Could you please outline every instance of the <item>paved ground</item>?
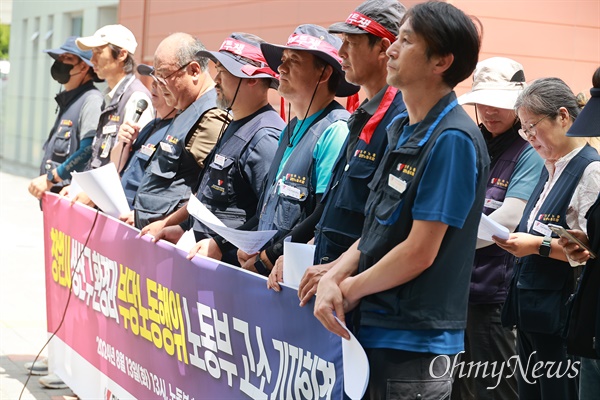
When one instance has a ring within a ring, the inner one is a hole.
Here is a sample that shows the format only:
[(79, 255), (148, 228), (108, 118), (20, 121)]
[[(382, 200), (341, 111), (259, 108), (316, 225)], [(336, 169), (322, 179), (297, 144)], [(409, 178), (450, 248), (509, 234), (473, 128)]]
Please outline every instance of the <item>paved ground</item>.
[[(27, 191), (29, 179), (8, 174), (0, 169), (0, 400), (18, 400), (27, 376), (27, 370), (22, 366), (25, 362), (33, 360), (47, 339), (45, 309), (45, 284), (43, 260), (43, 226), (42, 215), (38, 203)], [(33, 376), (23, 392), (22, 400), (61, 400), (74, 398), (71, 389), (57, 390), (46, 389), (39, 384), (38, 377)], [(42, 354), (47, 354), (45, 349)]]

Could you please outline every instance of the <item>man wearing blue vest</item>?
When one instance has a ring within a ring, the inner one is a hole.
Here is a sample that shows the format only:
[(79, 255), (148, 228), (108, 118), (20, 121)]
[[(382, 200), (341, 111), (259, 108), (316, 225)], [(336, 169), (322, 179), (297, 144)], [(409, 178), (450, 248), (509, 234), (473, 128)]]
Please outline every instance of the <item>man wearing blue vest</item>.
[(453, 357), (463, 349), (470, 279), (479, 222), (484, 200), (489, 163), (485, 142), (479, 129), (458, 103), (453, 88), (471, 74), (476, 66), (480, 45), (479, 33), (473, 21), (457, 8), (445, 2), (430, 2), (415, 5), (403, 17), (398, 37), (388, 50), (388, 83), (402, 91), (408, 113), (399, 115), (389, 127), (389, 146), (369, 186), (371, 190), (366, 205), (366, 216), (361, 238), (339, 258), (318, 284), (314, 313), (327, 329), (347, 339), (349, 335), (333, 316), (343, 321), (345, 313), (357, 307), (356, 318), (359, 339), (366, 351), (370, 367), (370, 378), (366, 399), (417, 398), (448, 399), (451, 393)]
[(273, 240), (259, 254), (248, 254), (238, 249), (238, 259), (243, 268), (268, 276), (276, 260), (283, 252), (283, 239), (290, 235), (293, 242), (306, 242), (314, 235), (314, 228), (322, 213), (321, 197), (330, 179), (333, 166), (348, 133), (346, 121), (350, 114), (333, 98), (350, 96), (360, 89), (345, 80), (338, 52), (342, 41), (318, 25), (300, 25), (290, 37), (285, 46), (262, 43), (261, 49), (270, 67), (280, 73), (279, 93), (288, 101), (296, 116), (282, 133), (274, 160), (267, 176), (256, 217), (240, 229), (278, 230)]
[[(204, 204), (226, 225), (236, 228), (255, 215), (262, 185), (275, 154), (279, 135), (285, 124), (267, 100), (269, 89), (278, 87), (277, 75), (267, 65), (259, 46), (264, 40), (254, 35), (246, 33), (232, 33), (222, 44), (219, 51), (202, 51), (198, 54), (208, 58), (216, 64), (217, 74), (215, 78), (217, 94), (217, 105), (232, 114), (232, 120), (222, 134), (217, 144), (209, 156), (206, 168), (202, 171), (196, 196)], [(190, 257), (197, 253), (237, 265), (236, 248), (229, 243), (211, 240), (211, 231), (189, 216), (186, 206), (176, 212), (163, 220), (155, 222), (142, 230), (155, 235), (154, 240), (164, 239), (175, 243), (188, 228), (193, 227), (197, 245), (190, 253)]]
[(206, 158), (214, 146), (220, 133), (226, 127), (228, 120), (225, 111), (217, 109), (215, 84), (208, 72), (208, 59), (198, 54), (206, 48), (197, 38), (185, 33), (174, 33), (163, 40), (156, 49), (154, 57), (154, 70), (151, 75), (160, 88), (167, 104), (180, 112), (175, 118), (156, 147), (147, 166), (134, 200), (134, 217), (135, 225), (139, 230), (154, 221), (162, 219), (182, 207), (189, 198), (201, 172), (206, 164)]
[[(354, 10), (344, 22), (337, 23), (329, 27), (329, 33), (342, 34), (342, 43), (339, 53), (347, 81), (361, 86), (367, 98), (348, 120), (349, 134), (335, 164), (331, 179), (322, 199), (324, 210), (316, 229), (314, 242), (316, 246), (314, 264), (321, 264), (308, 269), (301, 285), (300, 293), (309, 286), (315, 289), (319, 278), (326, 272), (330, 262), (336, 259), (360, 237), (364, 219), (364, 206), (369, 192), (368, 185), (388, 144), (386, 127), (395, 116), (406, 110), (399, 90), (386, 84), (387, 68), (387, 50), (398, 34), (399, 22), (406, 10), (397, 0), (367, 0)], [(279, 291), (278, 281), (282, 280), (284, 267), (280, 256), (269, 278), (268, 286)]]
[(143, 126), (152, 119), (153, 113), (149, 91), (133, 73), (135, 64), (133, 56), (137, 47), (137, 42), (132, 32), (122, 25), (108, 25), (99, 29), (91, 36), (78, 38), (76, 42), (78, 47), (83, 50), (92, 50), (93, 55), (91, 60), (94, 66), (94, 70), (99, 77), (106, 80), (108, 91), (105, 96), (102, 112), (92, 147), (92, 154), (87, 169), (97, 168), (110, 163), (110, 152), (117, 141), (117, 135), (120, 125), (125, 121), (133, 119), (139, 101), (144, 100), (148, 106), (139, 119), (139, 125)]
[[(148, 163), (158, 144), (162, 139), (174, 118), (176, 112), (175, 108), (167, 104), (157, 83), (153, 81), (151, 87), (152, 104), (156, 112), (156, 117), (142, 128), (132, 121), (127, 121), (120, 126), (118, 137), (118, 142), (111, 152), (111, 159), (121, 176), (121, 181), (129, 207), (133, 209), (133, 202)], [(149, 76), (155, 69), (148, 65), (142, 64), (137, 66), (137, 70), (140, 75)], [(133, 219), (127, 223), (133, 225)]]
[(50, 71), (53, 79), (64, 86), (64, 90), (57, 94), (55, 98), (58, 106), (58, 113), (53, 127), (43, 147), (44, 154), (40, 168), (40, 176), (32, 180), (29, 186), (29, 192), (34, 196), (39, 199), (45, 191), (59, 192), (64, 186), (69, 184), (72, 171), (82, 171), (88, 161), (91, 154), (91, 144), (98, 124), (102, 103), (102, 97), (100, 92), (94, 85), (94, 81), (100, 81), (93, 70), (91, 61), (92, 51), (81, 51), (75, 44), (76, 37), (69, 37), (60, 48), (43, 50), (55, 60)]

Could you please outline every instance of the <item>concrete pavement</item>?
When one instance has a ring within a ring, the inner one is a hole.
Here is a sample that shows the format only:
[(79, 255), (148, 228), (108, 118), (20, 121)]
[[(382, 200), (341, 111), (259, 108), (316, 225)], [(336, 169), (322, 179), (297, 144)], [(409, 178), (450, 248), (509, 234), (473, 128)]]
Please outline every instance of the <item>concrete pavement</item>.
[[(27, 190), (29, 179), (5, 173), (0, 166), (0, 400), (17, 400), (27, 378), (27, 371), (22, 364), (28, 361), (32, 361), (45, 343), (48, 337), (46, 330), (45, 287), (43, 252), (43, 221), (38, 201), (29, 194)], [(59, 390), (46, 389), (40, 385), (36, 376), (32, 376), (23, 392), (21, 400), (52, 400), (75, 399), (70, 389)], [(41, 353), (47, 356), (47, 349)]]

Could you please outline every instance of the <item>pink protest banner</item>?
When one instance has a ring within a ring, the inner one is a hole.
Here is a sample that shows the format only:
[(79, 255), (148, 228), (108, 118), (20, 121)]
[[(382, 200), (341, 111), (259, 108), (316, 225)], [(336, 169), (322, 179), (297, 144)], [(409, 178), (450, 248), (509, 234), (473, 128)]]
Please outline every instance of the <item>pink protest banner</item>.
[(184, 252), (167, 243), (151, 243), (148, 237), (139, 237), (139, 231), (101, 213), (52, 194), (45, 194), (43, 201), (44, 216), (48, 333), (54, 332), (64, 320), (51, 344), (49, 366), (83, 399), (221, 399), (342, 399), (343, 383), (341, 339), (325, 330), (312, 314), (312, 306), (299, 307), (296, 292), (286, 287), (279, 293), (268, 290), (263, 277), (202, 257), (186, 260)]

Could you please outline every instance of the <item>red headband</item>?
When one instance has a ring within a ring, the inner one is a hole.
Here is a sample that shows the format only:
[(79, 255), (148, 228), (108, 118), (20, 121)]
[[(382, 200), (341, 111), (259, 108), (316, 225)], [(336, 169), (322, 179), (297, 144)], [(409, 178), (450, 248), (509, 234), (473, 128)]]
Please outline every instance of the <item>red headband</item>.
[(287, 46), (295, 45), (308, 50), (318, 50), (323, 52), (331, 56), (337, 60), (341, 64), (341, 59), (338, 55), (338, 50), (332, 45), (327, 42), (316, 37), (310, 35), (300, 34), (292, 34), (288, 39)]
[(392, 42), (396, 41), (396, 36), (380, 24), (372, 19), (362, 14), (357, 12), (352, 12), (345, 22), (348, 24), (356, 26), (364, 30), (369, 33), (382, 38), (388, 38)]
[(262, 67), (256, 67), (249, 64), (245, 64), (241, 69), (242, 72), (251, 77), (256, 75), (259, 74), (266, 74), (271, 76), (276, 79), (279, 79), (279, 75), (270, 68), (268, 66)]
[(226, 51), (249, 59), (255, 61), (265, 64), (267, 63), (262, 53), (259, 48), (247, 43), (230, 38), (227, 38), (222, 44), (219, 51)]

